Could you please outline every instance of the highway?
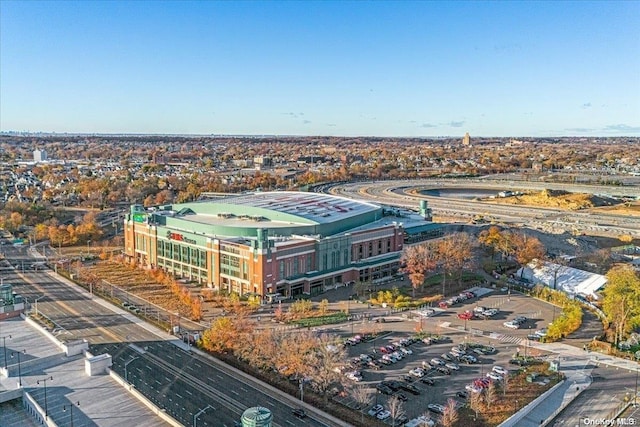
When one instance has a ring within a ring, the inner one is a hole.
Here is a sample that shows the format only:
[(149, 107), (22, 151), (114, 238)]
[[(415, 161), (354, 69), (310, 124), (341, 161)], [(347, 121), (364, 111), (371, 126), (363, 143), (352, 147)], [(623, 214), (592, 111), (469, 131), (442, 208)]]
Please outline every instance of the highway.
[(275, 392), (263, 384), (247, 376), (240, 376), (234, 370), (220, 362), (215, 363), (193, 352), (184, 351), (155, 334), (152, 329), (130, 313), (93, 299), (84, 292), (58, 279), (54, 273), (48, 270), (36, 270), (29, 268), (33, 262), (26, 246), (3, 245), (2, 250), (6, 258), (0, 261), (0, 271), (3, 282), (12, 284), (16, 292), (28, 299), (34, 312), (37, 303), (37, 311), (46, 316), (54, 325), (52, 332), (62, 340), (85, 339), (89, 342), (91, 351), (95, 354), (110, 352), (113, 358), (113, 369), (124, 378), (126, 365), (126, 377), (137, 389), (170, 415), (185, 425), (192, 425), (194, 416), (209, 404), (211, 408), (198, 415), (197, 425), (202, 426), (233, 426), (246, 408), (258, 405), (268, 407), (274, 415), (274, 426), (316, 426), (339, 425), (326, 420), (321, 412), (317, 414), (307, 410), (309, 416), (302, 421), (292, 414), (292, 409), (298, 407), (297, 400), (290, 396)]
[[(392, 181), (345, 183), (321, 186), (318, 191), (355, 199), (416, 209), (420, 200), (427, 200), (435, 216), (458, 219), (467, 222), (479, 214), (495, 222), (509, 224), (515, 226), (525, 226), (553, 233), (560, 233), (564, 232), (616, 236), (625, 234), (640, 238), (640, 216), (622, 215), (584, 211), (567, 211), (561, 209), (510, 205), (448, 197), (431, 196), (419, 193), (423, 190), (450, 188), (490, 188), (504, 190), (538, 189), (542, 183), (473, 181), (463, 180), (399, 180)], [(611, 187), (586, 186), (562, 184), (562, 189), (569, 191), (590, 191), (594, 194), (603, 194), (607, 191), (612, 191)], [(640, 187), (623, 187), (626, 196), (640, 196)], [(555, 187), (550, 185), (545, 188)]]

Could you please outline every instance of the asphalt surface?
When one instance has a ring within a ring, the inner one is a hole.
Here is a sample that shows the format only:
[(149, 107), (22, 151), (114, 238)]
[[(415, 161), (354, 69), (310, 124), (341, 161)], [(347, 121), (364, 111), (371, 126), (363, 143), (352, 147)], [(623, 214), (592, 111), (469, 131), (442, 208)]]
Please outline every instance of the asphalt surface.
[[(307, 409), (308, 417), (302, 420), (292, 415), (292, 409), (298, 407), (295, 400), (289, 396), (282, 397), (251, 378), (244, 377), (240, 380), (233, 370), (177, 349), (174, 345), (164, 342), (155, 331), (130, 313), (111, 306), (60, 280), (50, 271), (29, 269), (32, 260), (27, 252), (28, 247), (15, 247), (6, 245), (2, 248), (8, 260), (0, 260), (4, 282), (13, 284), (15, 291), (29, 299), (35, 312), (35, 301), (38, 300), (38, 312), (46, 316), (55, 326), (52, 332), (60, 339), (86, 339), (97, 353), (102, 353), (101, 348), (108, 348), (114, 352), (114, 369), (124, 375), (124, 365), (135, 353), (125, 345), (131, 343), (149, 350), (127, 366), (127, 379), (131, 373), (131, 380), (136, 388), (145, 394), (159, 407), (186, 425), (192, 425), (194, 415), (209, 405), (217, 409), (206, 411), (198, 416), (198, 425), (231, 426), (249, 406), (263, 405), (274, 412), (274, 426), (301, 425), (316, 426), (333, 425), (326, 421), (320, 421)], [(198, 365), (198, 373), (191, 373), (186, 367)], [(172, 362), (172, 358), (180, 357), (179, 362)], [(19, 267), (13, 270), (7, 263)], [(124, 344), (125, 350), (117, 351)]]

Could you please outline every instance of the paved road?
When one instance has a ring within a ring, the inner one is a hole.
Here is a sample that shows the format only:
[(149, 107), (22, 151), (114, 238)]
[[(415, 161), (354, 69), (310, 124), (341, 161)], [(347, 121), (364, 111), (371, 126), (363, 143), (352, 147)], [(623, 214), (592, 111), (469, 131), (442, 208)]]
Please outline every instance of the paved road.
[(593, 194), (606, 194), (614, 190), (621, 195), (636, 196), (640, 190), (636, 187), (626, 187), (616, 188), (597, 186), (574, 186), (570, 184), (497, 182), (474, 180), (425, 180), (400, 181), (402, 180), (358, 183), (345, 183), (323, 186), (317, 190), (351, 198), (386, 204), (416, 208), (420, 200), (427, 200), (436, 215), (447, 217), (457, 217), (467, 221), (479, 214), (492, 217), (499, 221), (516, 225), (525, 225), (531, 228), (576, 231), (592, 234), (620, 235), (626, 233), (640, 238), (640, 220), (637, 216), (615, 215), (602, 212), (572, 212), (569, 216), (565, 210), (551, 208), (538, 208), (529, 206), (501, 205), (487, 202), (432, 196), (417, 193), (416, 190), (430, 188), (462, 187), (467, 188), (526, 189), (558, 188), (568, 191), (585, 192)]
[[(191, 425), (195, 414), (209, 404), (216, 408), (216, 413), (206, 411), (198, 417), (198, 425), (205, 425), (208, 418), (210, 425), (233, 425), (246, 408), (262, 402), (277, 415), (273, 426), (298, 425), (315, 426), (332, 425), (329, 421), (321, 422), (308, 409), (309, 417), (302, 421), (291, 414), (292, 408), (297, 407), (296, 400), (288, 396), (275, 398), (277, 394), (254, 380), (245, 377), (240, 380), (234, 372), (220, 364), (211, 364), (207, 360), (176, 350), (175, 346), (168, 344), (150, 327), (131, 314), (92, 297), (88, 293), (60, 280), (50, 271), (26, 269), (17, 271), (5, 268), (3, 275), (5, 283), (13, 283), (15, 291), (29, 299), (35, 311), (35, 302), (38, 298), (38, 311), (48, 317), (55, 325), (54, 333), (61, 339), (87, 339), (94, 349), (109, 348), (115, 352), (115, 370), (124, 374), (124, 364), (137, 353), (126, 345), (120, 351), (108, 345), (137, 344), (139, 348), (149, 348), (147, 352), (131, 363), (131, 380), (139, 390), (147, 393), (154, 402), (186, 425)], [(5, 254), (12, 264), (22, 265), (22, 260), (30, 260), (25, 247), (5, 247)], [(195, 363), (209, 374), (205, 379), (200, 373), (194, 374), (184, 370)], [(174, 363), (168, 355), (178, 355), (182, 358), (179, 363)], [(217, 424), (213, 424), (215, 419), (224, 420)], [(235, 393), (242, 394), (241, 399)]]

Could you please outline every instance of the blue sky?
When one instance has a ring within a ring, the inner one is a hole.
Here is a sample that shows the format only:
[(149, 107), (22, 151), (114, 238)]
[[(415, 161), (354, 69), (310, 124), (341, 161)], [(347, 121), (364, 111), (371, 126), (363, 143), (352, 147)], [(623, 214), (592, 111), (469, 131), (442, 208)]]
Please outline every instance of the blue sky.
[(473, 136), (640, 135), (640, 1), (483, 2), (338, 2), (219, 2), (101, 1), (75, 2), (0, 1), (0, 131), (145, 133), (430, 136), (461, 135), (468, 132)]

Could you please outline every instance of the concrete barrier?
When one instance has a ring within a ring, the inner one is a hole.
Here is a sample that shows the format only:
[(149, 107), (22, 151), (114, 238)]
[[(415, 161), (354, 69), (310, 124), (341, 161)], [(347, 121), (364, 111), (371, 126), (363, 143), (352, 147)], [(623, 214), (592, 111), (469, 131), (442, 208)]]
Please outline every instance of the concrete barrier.
[(526, 416), (536, 407), (565, 382), (565, 380), (563, 380), (539, 396), (520, 410), (500, 424), (498, 427), (515, 427), (520, 420)]
[(23, 397), (23, 405), (28, 414), (32, 416), (37, 422), (44, 425), (48, 427), (58, 427), (58, 425), (53, 421), (51, 417), (46, 417), (44, 409), (32, 398), (28, 392), (24, 392)]

